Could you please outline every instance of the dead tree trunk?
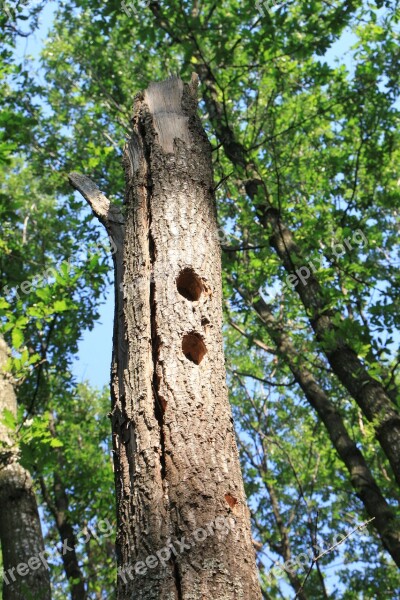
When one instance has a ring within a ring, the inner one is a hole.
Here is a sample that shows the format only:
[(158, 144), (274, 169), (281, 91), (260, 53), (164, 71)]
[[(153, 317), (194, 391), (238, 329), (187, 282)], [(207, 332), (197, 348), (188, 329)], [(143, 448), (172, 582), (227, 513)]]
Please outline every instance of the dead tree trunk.
[(13, 383), (4, 371), (8, 356), (8, 349), (4, 339), (0, 336), (0, 540), (3, 559), (2, 588), (2, 600), (51, 600), (50, 575), (45, 553), (40, 521), (32, 479), (29, 473), (19, 462), (19, 451), (13, 439), (12, 432), (2, 421), (5, 409), (16, 416), (17, 404)]
[(69, 180), (86, 198), (116, 243), (115, 266), (116, 304), (112, 374), (112, 419), (119, 528), (117, 542), (119, 559), (118, 598), (148, 600), (261, 599), (247, 508), (226, 385), (222, 338), (220, 251), (216, 218), (210, 147), (197, 115), (196, 82), (186, 86), (176, 77), (153, 85), (135, 99), (132, 136), (125, 150), (126, 192), (125, 219), (86, 177), (72, 173)]

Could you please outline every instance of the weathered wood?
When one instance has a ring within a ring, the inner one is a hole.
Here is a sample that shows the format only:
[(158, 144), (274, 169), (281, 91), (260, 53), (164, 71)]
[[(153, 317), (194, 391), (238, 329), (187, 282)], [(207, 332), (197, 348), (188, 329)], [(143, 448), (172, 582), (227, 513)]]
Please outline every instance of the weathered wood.
[(111, 415), (113, 430), (118, 523), (118, 600), (155, 600), (256, 600), (261, 598), (247, 508), (227, 391), (222, 339), (222, 302), (220, 249), (217, 227), (210, 145), (197, 115), (196, 78), (187, 86), (174, 76), (165, 82), (153, 84), (135, 99), (132, 136), (125, 149), (124, 160), (126, 183), (123, 264), (116, 276), (116, 305), (112, 375), (113, 406)]

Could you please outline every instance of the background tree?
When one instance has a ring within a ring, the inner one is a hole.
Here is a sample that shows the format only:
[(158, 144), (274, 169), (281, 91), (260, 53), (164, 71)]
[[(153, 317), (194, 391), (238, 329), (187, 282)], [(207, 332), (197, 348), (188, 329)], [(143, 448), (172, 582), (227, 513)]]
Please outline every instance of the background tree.
[(9, 350), (3, 338), (0, 338), (0, 410), (4, 421), (0, 426), (0, 500), (2, 508), (0, 520), (0, 538), (2, 550), (4, 575), (3, 596), (4, 600), (21, 600), (27, 598), (42, 600), (50, 600), (50, 576), (45, 564), (44, 544), (32, 478), (29, 473), (20, 463), (19, 449), (13, 434), (13, 423), (16, 418), (17, 406), (13, 382), (4, 370), (9, 360)]

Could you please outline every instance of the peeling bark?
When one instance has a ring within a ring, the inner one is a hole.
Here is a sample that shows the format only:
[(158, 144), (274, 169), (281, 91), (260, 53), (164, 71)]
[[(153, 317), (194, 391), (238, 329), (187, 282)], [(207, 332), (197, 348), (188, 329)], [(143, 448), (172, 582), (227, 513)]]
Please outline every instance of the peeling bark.
[[(112, 419), (118, 524), (117, 548), (119, 560), (118, 599), (159, 600), (247, 599), (255, 600), (261, 598), (247, 508), (226, 384), (222, 341), (221, 270), (213, 184), (210, 146), (197, 116), (196, 81), (187, 86), (174, 77), (164, 82), (152, 85), (135, 99), (132, 136), (125, 149), (126, 207), (124, 234), (120, 223), (118, 235), (123, 242), (123, 262), (115, 255), (116, 304), (112, 374)], [(86, 191), (87, 200), (111, 233), (110, 207), (102, 201), (96, 210), (98, 190)], [(82, 192), (82, 176), (71, 175), (71, 183)]]
[[(51, 600), (49, 571), (44, 552), (44, 545), (33, 483), (29, 472), (19, 464), (19, 451), (15, 444), (12, 432), (0, 421), (0, 537), (3, 560), (3, 600)], [(11, 380), (4, 370), (8, 357), (8, 349), (4, 339), (0, 337), (0, 419), (5, 409), (16, 415), (17, 405), (14, 388)]]

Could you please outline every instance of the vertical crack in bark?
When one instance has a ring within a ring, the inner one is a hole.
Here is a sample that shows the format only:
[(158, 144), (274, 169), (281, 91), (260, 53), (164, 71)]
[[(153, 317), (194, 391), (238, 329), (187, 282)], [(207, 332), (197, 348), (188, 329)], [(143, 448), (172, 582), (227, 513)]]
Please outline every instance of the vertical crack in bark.
[(179, 566), (175, 556), (173, 554), (172, 558), (173, 572), (173, 576), (175, 581), (177, 596), (177, 600), (183, 600), (182, 583), (181, 575), (179, 570)]
[[(164, 422), (164, 409), (158, 393), (159, 391), (160, 378), (157, 373), (159, 339), (157, 331), (156, 314), (155, 287), (155, 281), (150, 281), (150, 300), (151, 322), (151, 339), (152, 349), (153, 371), (152, 385), (154, 401), (154, 414), (159, 426), (160, 444), (161, 453), (160, 456), (161, 474), (162, 480), (165, 480), (166, 474), (165, 445)], [(153, 244), (151, 236), (150, 237), (150, 249)], [(153, 259), (152, 254), (150, 254), (151, 260)]]
[[(221, 270), (212, 175), (211, 148), (198, 116), (194, 89), (173, 76), (167, 82), (154, 84), (147, 91), (136, 96), (132, 121), (132, 136), (125, 149), (126, 202), (126, 235), (121, 231), (115, 264), (116, 282), (124, 284), (116, 297), (115, 350), (113, 356), (113, 424), (118, 504), (118, 562), (117, 595), (119, 599), (172, 600), (214, 598), (261, 599), (249, 519), (226, 386), (221, 329)], [(189, 545), (185, 543), (198, 524), (215, 523), (217, 530), (232, 511), (223, 498), (229, 489), (241, 508), (235, 520), (235, 530), (226, 529), (227, 540), (222, 536), (199, 533)], [(90, 184), (86, 197), (103, 223), (110, 227), (115, 220), (108, 201)], [(199, 369), (185, 359), (181, 346), (184, 336), (191, 333), (186, 353), (199, 363), (207, 346), (207, 363)], [(201, 314), (204, 303), (192, 306), (203, 294), (207, 305), (207, 315)], [(205, 336), (207, 323), (214, 327), (214, 335)], [(181, 540), (179, 550), (168, 540)], [(144, 558), (146, 574), (139, 571)], [(151, 554), (160, 558), (155, 566)], [(210, 538), (204, 545), (204, 535)]]
[[(154, 238), (151, 231), (152, 223), (152, 192), (153, 184), (151, 176), (151, 152), (150, 145), (147, 141), (146, 130), (145, 125), (139, 121), (139, 129), (143, 142), (145, 162), (147, 171), (146, 200), (147, 205), (150, 269), (150, 306), (152, 359), (153, 365), (152, 386), (154, 405), (154, 412), (159, 428), (160, 450), (160, 465), (164, 496), (166, 500), (166, 507), (168, 512), (168, 487), (166, 479), (166, 447), (164, 425), (164, 420), (165, 404), (159, 393), (160, 389), (161, 375), (157, 370), (159, 362), (159, 352), (160, 338), (157, 325), (157, 306), (155, 294), (155, 278), (156, 246)], [(176, 596), (176, 600), (183, 600), (182, 579), (178, 562), (176, 557), (173, 553), (170, 560), (172, 569), (172, 576), (175, 586)]]
[[(151, 152), (146, 137), (146, 130), (144, 124), (139, 122), (139, 129), (143, 142), (144, 154), (147, 173), (146, 197), (148, 221), (149, 254), (150, 262), (150, 308), (151, 330), (151, 341), (153, 368), (152, 383), (154, 406), (154, 413), (159, 427), (160, 447), (160, 461), (161, 475), (163, 482), (166, 477), (165, 443), (164, 424), (164, 408), (159, 396), (160, 382), (160, 377), (157, 372), (158, 359), (159, 353), (159, 337), (157, 329), (156, 301), (155, 296), (154, 268), (156, 257), (156, 251), (155, 242), (151, 232), (152, 218), (152, 212), (151, 208), (152, 194), (151, 190), (153, 186), (150, 167), (151, 157)], [(166, 494), (166, 486), (163, 485), (163, 490)]]

